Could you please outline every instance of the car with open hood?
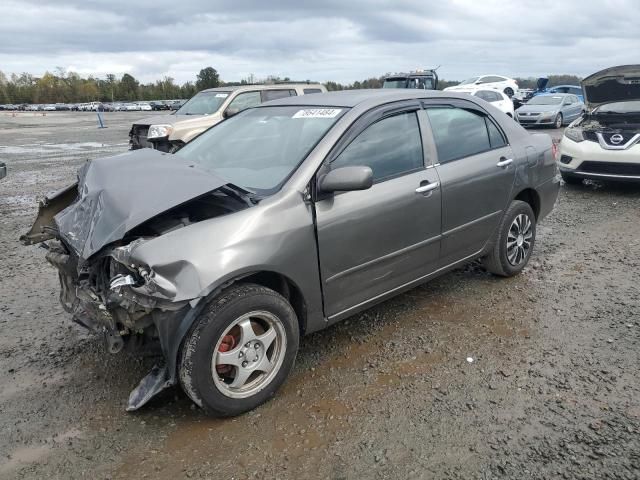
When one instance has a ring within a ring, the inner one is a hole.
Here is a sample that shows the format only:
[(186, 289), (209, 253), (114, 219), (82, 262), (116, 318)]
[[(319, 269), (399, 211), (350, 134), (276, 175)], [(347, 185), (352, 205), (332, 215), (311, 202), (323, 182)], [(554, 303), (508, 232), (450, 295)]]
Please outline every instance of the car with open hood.
[(560, 146), (559, 169), (566, 183), (581, 183), (583, 179), (625, 181), (640, 181), (640, 65), (626, 65), (608, 68), (593, 74), (581, 81), (587, 110), (584, 116), (570, 124), (564, 133)]
[(326, 92), (326, 87), (320, 84), (304, 83), (277, 83), (279, 84), (230, 86), (209, 89), (201, 91), (185, 103), (175, 113), (145, 118), (134, 122), (129, 134), (130, 149), (151, 148), (165, 152), (174, 152), (190, 141), (205, 130), (227, 118), (243, 110), (260, 104), (267, 101), (285, 97)]
[(522, 125), (526, 127), (532, 126), (539, 127), (548, 126), (556, 128), (560, 128), (581, 116), (585, 109), (584, 104), (580, 101), (576, 95), (560, 93), (561, 94), (543, 94), (534, 96), (521, 106), (515, 112), (517, 121)]
[(534, 247), (537, 223), (553, 209), (559, 188), (554, 146), (548, 134), (531, 134), (492, 105), (467, 95), (410, 89), (380, 89), (347, 91), (283, 98), (244, 111), (207, 130), (174, 155), (145, 148), (88, 162), (80, 169), (77, 182), (41, 204), (34, 226), (21, 238), (25, 244), (47, 243), (46, 260), (58, 269), (62, 304), (76, 322), (105, 337), (109, 352), (120, 353), (127, 342), (135, 345), (142, 339), (159, 341), (164, 358), (130, 394), (128, 409), (136, 410), (162, 389), (178, 383), (195, 403), (213, 415), (237, 415), (271, 398), (292, 369), (301, 336), (326, 327), (479, 257), (489, 271), (501, 276), (517, 275), (527, 265)]

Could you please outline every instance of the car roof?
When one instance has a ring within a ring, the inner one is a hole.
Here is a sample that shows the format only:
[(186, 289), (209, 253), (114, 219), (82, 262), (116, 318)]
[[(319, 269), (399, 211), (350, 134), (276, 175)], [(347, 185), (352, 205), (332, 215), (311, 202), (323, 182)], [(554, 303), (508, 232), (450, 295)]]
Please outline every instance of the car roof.
[(336, 91), (325, 93), (321, 93), (310, 95), (287, 97), (266, 102), (259, 106), (316, 106), (353, 107), (366, 104), (371, 107), (378, 105), (391, 102), (421, 98), (437, 98), (441, 97), (466, 99), (468, 97), (454, 92), (446, 92), (430, 90), (408, 89), (396, 89), (387, 88), (383, 89), (361, 89)]
[(282, 83), (278, 84), (264, 84), (242, 85), (219, 87), (202, 90), (204, 92), (227, 92), (241, 90), (255, 90), (278, 89), (289, 89), (298, 87), (303, 88), (317, 88), (322, 85), (318, 83)]
[(576, 94), (567, 93), (563, 93), (560, 92), (556, 93), (543, 93), (536, 96), (543, 96), (558, 97), (569, 96), (573, 96)]

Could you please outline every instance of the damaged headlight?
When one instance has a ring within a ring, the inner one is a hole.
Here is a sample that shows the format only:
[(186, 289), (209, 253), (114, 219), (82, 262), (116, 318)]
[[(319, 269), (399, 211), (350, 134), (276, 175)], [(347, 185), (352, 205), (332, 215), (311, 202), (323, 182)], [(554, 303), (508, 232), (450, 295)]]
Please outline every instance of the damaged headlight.
[(170, 125), (150, 125), (147, 136), (148, 139), (168, 137), (172, 132), (174, 128)]
[(575, 142), (580, 142), (584, 141), (583, 131), (582, 128), (576, 127), (567, 127), (564, 132), (564, 136)]

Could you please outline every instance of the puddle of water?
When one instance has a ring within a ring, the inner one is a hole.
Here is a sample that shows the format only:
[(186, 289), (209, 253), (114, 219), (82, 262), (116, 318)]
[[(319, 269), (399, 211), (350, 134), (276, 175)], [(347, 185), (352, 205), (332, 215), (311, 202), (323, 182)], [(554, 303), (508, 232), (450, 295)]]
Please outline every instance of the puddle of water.
[(0, 153), (9, 154), (18, 154), (41, 153), (45, 151), (80, 151), (126, 145), (126, 143), (122, 143), (114, 145), (97, 142), (81, 142), (77, 143), (44, 144), (30, 145), (6, 146), (0, 146)]
[(8, 455), (8, 460), (0, 465), (0, 475), (8, 474), (21, 467), (38, 462), (42, 460), (52, 453), (54, 447), (70, 439), (79, 438), (83, 435), (78, 429), (72, 429), (60, 434), (47, 438), (43, 445), (21, 447), (15, 450)]
[(65, 380), (63, 372), (59, 371), (50, 371), (45, 374), (42, 372), (23, 369), (12, 378), (10, 382), (4, 383), (0, 392), (0, 402), (4, 403), (9, 401), (18, 395), (24, 395), (24, 392), (30, 389), (38, 389), (45, 383), (50, 386), (60, 384)]

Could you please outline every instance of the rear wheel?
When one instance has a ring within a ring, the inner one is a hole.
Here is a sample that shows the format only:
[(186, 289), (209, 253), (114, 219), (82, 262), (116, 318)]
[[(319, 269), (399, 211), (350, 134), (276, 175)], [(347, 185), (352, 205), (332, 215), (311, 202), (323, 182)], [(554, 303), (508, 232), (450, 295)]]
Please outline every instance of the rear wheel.
[(299, 341), (298, 323), (294, 310), (284, 297), (270, 289), (254, 284), (232, 286), (213, 300), (204, 310), (187, 335), (180, 354), (179, 373), (181, 385), (189, 397), (209, 414), (216, 416), (235, 416), (257, 407), (272, 397), (285, 380), (294, 363)]
[(496, 236), (489, 252), (481, 261), (489, 272), (501, 276), (509, 277), (520, 273), (529, 261), (535, 243), (536, 225), (536, 220), (531, 206), (526, 202), (514, 200), (505, 213), (497, 232)]
[(505, 88), (504, 92), (510, 99), (514, 94), (514, 90), (512, 88), (508, 87), (506, 88)]

